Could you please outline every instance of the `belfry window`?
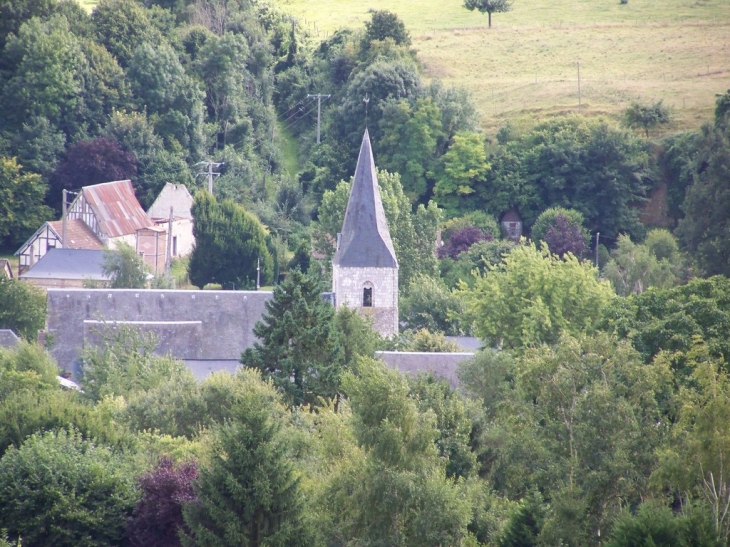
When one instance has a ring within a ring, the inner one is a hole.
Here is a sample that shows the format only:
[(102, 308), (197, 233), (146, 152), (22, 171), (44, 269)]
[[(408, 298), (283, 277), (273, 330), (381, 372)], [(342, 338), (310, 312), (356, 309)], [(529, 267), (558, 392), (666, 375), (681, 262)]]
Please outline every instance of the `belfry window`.
[(372, 287), (365, 287), (363, 290), (363, 302), (362, 306), (365, 307), (372, 307), (373, 305), (373, 291)]

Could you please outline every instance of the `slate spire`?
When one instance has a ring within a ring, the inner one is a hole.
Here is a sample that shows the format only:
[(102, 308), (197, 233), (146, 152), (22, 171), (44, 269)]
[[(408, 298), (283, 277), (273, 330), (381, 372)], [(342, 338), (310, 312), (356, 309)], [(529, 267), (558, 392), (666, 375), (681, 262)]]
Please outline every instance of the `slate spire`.
[(338, 247), (332, 263), (343, 267), (370, 267), (397, 268), (398, 266), (381, 199), (369, 135), (367, 128), (363, 137), (352, 187), (346, 211), (341, 234), (338, 234)]

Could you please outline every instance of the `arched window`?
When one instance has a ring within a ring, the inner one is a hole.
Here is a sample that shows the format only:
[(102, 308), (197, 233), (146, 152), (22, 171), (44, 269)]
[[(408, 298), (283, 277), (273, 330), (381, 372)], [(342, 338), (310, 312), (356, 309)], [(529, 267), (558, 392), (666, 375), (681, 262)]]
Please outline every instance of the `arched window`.
[(371, 283), (367, 282), (364, 286), (363, 290), (363, 294), (362, 307), (373, 307), (373, 287)]

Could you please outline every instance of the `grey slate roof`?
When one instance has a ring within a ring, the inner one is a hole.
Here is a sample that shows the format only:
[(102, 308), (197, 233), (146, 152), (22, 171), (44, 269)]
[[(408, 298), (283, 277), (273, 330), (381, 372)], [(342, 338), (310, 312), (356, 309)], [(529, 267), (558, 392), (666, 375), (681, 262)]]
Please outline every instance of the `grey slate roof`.
[(366, 130), (362, 142), (352, 187), (345, 215), (339, 244), (332, 263), (343, 267), (375, 267), (398, 268), (397, 261), (382, 204), (368, 131)]
[(0, 329), (0, 347), (10, 348), (20, 343), (20, 339), (12, 330), (8, 329)]
[(170, 207), (173, 207), (173, 215), (174, 219), (192, 219), (191, 208), (194, 200), (187, 188), (181, 184), (177, 184), (167, 183), (163, 188), (155, 201), (150, 208), (147, 213), (150, 218), (157, 220), (168, 219), (170, 214)]
[(103, 250), (52, 248), (29, 269), (20, 276), (21, 279), (72, 279), (81, 280), (85, 279), (98, 280), (108, 280), (102, 273)]

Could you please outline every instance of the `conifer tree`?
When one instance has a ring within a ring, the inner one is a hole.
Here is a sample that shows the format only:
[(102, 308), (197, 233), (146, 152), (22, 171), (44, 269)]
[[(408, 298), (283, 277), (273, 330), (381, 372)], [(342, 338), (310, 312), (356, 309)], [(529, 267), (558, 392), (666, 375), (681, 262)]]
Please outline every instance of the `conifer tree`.
[(270, 546), (293, 547), (311, 545), (311, 538), (303, 519), (303, 504), (294, 470), (280, 433), (284, 414), (271, 385), (262, 383), (257, 373), (249, 371), (243, 373), (246, 387), (233, 411), (233, 418), (218, 430), (210, 466), (200, 470), (196, 490), (198, 501), (185, 506), (182, 513), (191, 532), (183, 538), (183, 545), (189, 547), (214, 545), (218, 547), (237, 546), (258, 547), (263, 545)]
[(317, 278), (294, 269), (283, 283), (275, 287), (273, 299), (266, 303), (266, 312), (254, 328), (254, 333), (261, 342), (257, 342), (242, 354), (241, 361), (244, 365), (260, 370), (265, 379), (270, 379), (285, 395), (288, 402), (294, 405), (317, 402), (318, 397), (334, 397), (338, 391), (341, 362), (335, 358), (335, 339), (333, 329), (334, 308), (322, 298), (321, 293), (323, 288)]
[(196, 241), (188, 268), (191, 283), (200, 288), (209, 283), (219, 283), (223, 289), (254, 288), (257, 276), (257, 264), (260, 265), (260, 279), (262, 284), (271, 283), (274, 266), (274, 261), (266, 243), (266, 230), (257, 218), (238, 204), (230, 200), (225, 200), (220, 203), (207, 192), (201, 191), (196, 196), (192, 211), (194, 222), (193, 231)]

